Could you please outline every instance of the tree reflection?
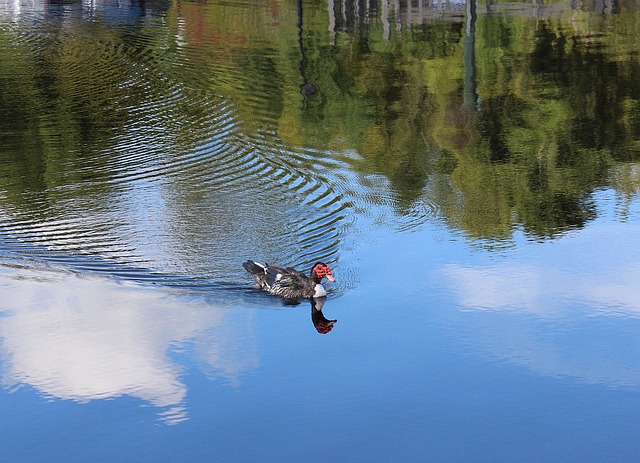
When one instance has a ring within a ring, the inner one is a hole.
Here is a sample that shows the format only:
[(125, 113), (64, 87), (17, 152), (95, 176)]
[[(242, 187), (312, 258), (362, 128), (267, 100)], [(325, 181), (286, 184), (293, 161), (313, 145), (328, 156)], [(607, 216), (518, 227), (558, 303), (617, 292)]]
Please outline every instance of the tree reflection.
[[(205, 121), (221, 117), (211, 105), (198, 105), (189, 99), (172, 101), (174, 94), (207, 95), (202, 101), (220, 100), (237, 121), (230, 144), (245, 147), (247, 135), (259, 150), (261, 143), (285, 147), (277, 151), (286, 165), (303, 148), (338, 158), (344, 153), (357, 154), (345, 158), (351, 170), (363, 175), (381, 175), (389, 180), (395, 213), (402, 218), (428, 197), (446, 223), (474, 238), (508, 239), (517, 226), (535, 237), (552, 237), (568, 229), (584, 227), (596, 215), (591, 193), (610, 184), (626, 195), (638, 190), (638, 182), (618, 184), (619, 172), (633, 170), (640, 154), (640, 84), (635, 31), (640, 28), (640, 14), (624, 2), (608, 7), (567, 8), (557, 4), (525, 6), (509, 10), (499, 1), (474, 10), (475, 4), (336, 0), (322, 3), (276, 1), (247, 8), (240, 3), (190, 2), (161, 3), (156, 13), (163, 19), (145, 29), (147, 18), (133, 2), (130, 13), (141, 21), (100, 14), (90, 13), (93, 40), (88, 42), (82, 32), (59, 34), (54, 42), (24, 41), (9, 28), (0, 28), (0, 109), (3, 121), (0, 187), (6, 204), (29, 209), (33, 201), (27, 193), (42, 192), (41, 201), (60, 204), (60, 187), (82, 185), (76, 194), (108, 199), (115, 171), (110, 153), (116, 143), (127, 147), (131, 131), (147, 124), (149, 145), (160, 159), (177, 146), (189, 150), (208, 135)], [(171, 101), (171, 113), (156, 115), (150, 123), (140, 111), (158, 101)], [(165, 178), (168, 191), (182, 191), (186, 183), (178, 176)], [(366, 198), (384, 205), (389, 196), (383, 192)], [(126, 29), (103, 27), (110, 21), (128, 24)], [(136, 43), (131, 34), (144, 30), (145, 41)], [(347, 188), (358, 192), (359, 184)]]

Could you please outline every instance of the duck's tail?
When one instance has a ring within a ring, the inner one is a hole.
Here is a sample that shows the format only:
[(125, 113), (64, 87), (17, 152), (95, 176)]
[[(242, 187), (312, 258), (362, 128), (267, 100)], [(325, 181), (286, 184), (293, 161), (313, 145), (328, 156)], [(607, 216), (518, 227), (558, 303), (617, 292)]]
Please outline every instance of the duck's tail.
[(256, 275), (264, 275), (266, 272), (266, 266), (257, 262), (250, 260), (249, 260), (242, 264), (245, 269), (251, 274)]

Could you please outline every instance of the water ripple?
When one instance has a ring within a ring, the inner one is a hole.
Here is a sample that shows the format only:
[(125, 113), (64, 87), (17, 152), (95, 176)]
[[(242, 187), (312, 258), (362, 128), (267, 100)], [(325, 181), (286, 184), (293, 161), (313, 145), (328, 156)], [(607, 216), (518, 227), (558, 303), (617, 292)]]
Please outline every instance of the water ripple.
[[(42, 191), (24, 192), (30, 200), (17, 204), (0, 197), (0, 252), (24, 254), (71, 265), (80, 271), (100, 271), (127, 278), (208, 286), (248, 281), (239, 263), (248, 257), (307, 270), (316, 260), (326, 261), (339, 270), (340, 251), (357, 212), (377, 223), (408, 232), (438, 212), (436, 206), (424, 196), (404, 208), (402, 221), (391, 220), (393, 211), (401, 208), (382, 177), (354, 173), (348, 153), (330, 153), (316, 149), (284, 146), (278, 134), (270, 100), (278, 88), (247, 88), (237, 69), (226, 69), (213, 58), (209, 74), (197, 71), (202, 63), (179, 45), (176, 50), (178, 66), (142, 37), (119, 43), (103, 30), (68, 29), (61, 36), (59, 31), (19, 35), (17, 41), (33, 50), (46, 46), (49, 53), (62, 53), (68, 63), (63, 78), (72, 100), (91, 89), (104, 93), (98, 86), (107, 85), (111, 89), (103, 113), (119, 115), (114, 119), (106, 118), (107, 141), (89, 146), (87, 155), (73, 161), (67, 179)], [(209, 90), (211, 82), (195, 79), (197, 75), (226, 79), (243, 92), (245, 108)], [(354, 276), (339, 279), (333, 294), (340, 294), (356, 282)], [(249, 122), (242, 117), (251, 110), (256, 118)]]

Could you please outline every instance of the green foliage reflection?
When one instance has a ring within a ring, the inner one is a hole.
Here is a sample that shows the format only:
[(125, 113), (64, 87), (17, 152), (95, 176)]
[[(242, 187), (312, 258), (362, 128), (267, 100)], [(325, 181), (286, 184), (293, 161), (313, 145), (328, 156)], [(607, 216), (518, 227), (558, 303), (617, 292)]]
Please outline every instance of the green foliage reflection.
[[(517, 225), (536, 237), (548, 237), (585, 224), (596, 216), (592, 193), (600, 187), (613, 186), (627, 199), (639, 189), (636, 164), (640, 153), (640, 64), (636, 31), (640, 30), (640, 13), (622, 1), (612, 11), (594, 12), (586, 4), (574, 9), (553, 2), (548, 5), (549, 14), (531, 18), (532, 11), (502, 10), (500, 2), (479, 6), (474, 28), (469, 28), (470, 17), (457, 10), (436, 14), (428, 8), (420, 14), (381, 2), (366, 3), (373, 8), (365, 14), (350, 2), (295, 2), (283, 0), (256, 4), (174, 1), (152, 28), (143, 29), (144, 45), (131, 40), (132, 30), (99, 27), (100, 19), (93, 18), (90, 42), (83, 34), (58, 32), (46, 46), (16, 38), (13, 27), (0, 27), (1, 187), (9, 201), (23, 201), (25, 191), (48, 191), (60, 185), (83, 183), (93, 172), (83, 167), (92, 153), (108, 150), (147, 93), (167, 90), (130, 85), (131, 75), (146, 67), (177, 80), (187, 88), (210, 93), (232, 102), (246, 133), (273, 133), (289, 146), (359, 154), (348, 161), (356, 171), (386, 175), (396, 194), (399, 212), (428, 192), (448, 223), (476, 238), (505, 239)], [(114, 60), (114, 56), (127, 56), (125, 63)], [(191, 112), (187, 104), (175, 111)]]

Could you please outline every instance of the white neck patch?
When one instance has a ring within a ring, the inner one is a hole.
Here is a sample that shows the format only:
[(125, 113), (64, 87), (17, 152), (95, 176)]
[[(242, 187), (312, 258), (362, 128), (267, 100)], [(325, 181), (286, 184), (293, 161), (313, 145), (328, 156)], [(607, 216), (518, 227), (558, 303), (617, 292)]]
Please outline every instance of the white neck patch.
[(316, 284), (314, 290), (314, 294), (313, 296), (314, 298), (323, 297), (327, 295), (325, 288), (320, 284)]

